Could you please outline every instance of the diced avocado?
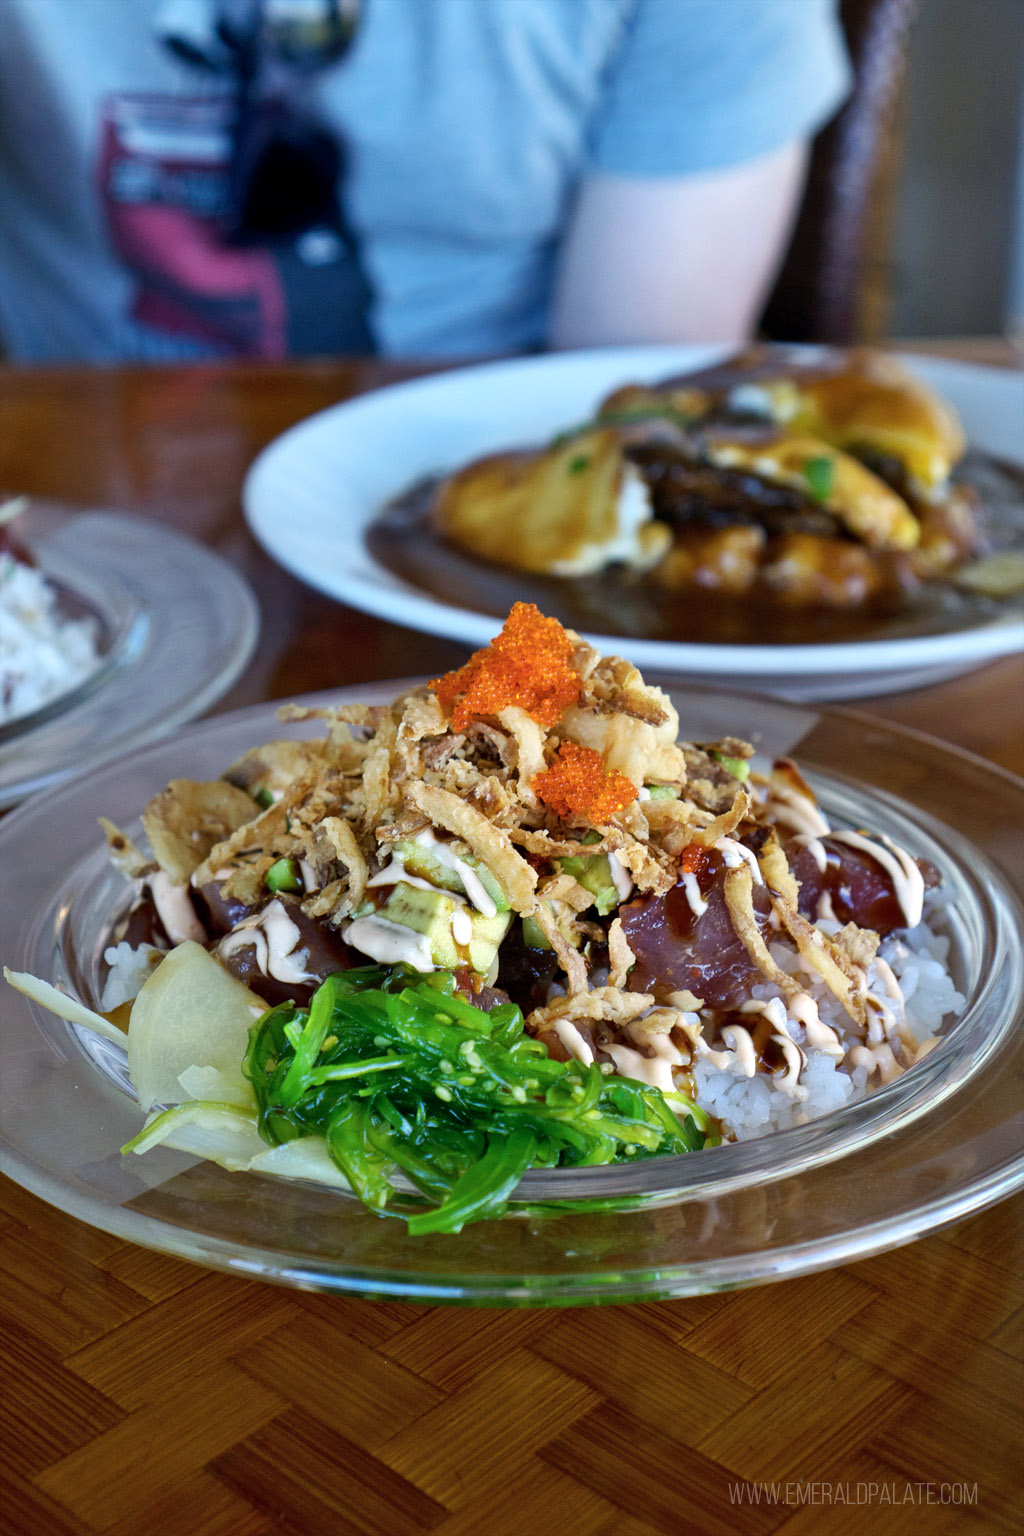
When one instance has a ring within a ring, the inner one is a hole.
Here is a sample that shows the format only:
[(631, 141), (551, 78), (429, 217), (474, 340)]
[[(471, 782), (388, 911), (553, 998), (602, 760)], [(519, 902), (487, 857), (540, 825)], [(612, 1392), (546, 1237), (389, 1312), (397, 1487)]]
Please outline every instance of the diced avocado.
[(472, 935), (468, 947), (468, 956), (471, 969), (480, 975), (487, 975), (497, 955), (498, 949), (507, 932), (512, 920), (511, 909), (488, 918), (478, 912), (471, 912)]
[(587, 890), (594, 895), (597, 911), (602, 917), (619, 906), (620, 898), (611, 875), (611, 871), (607, 854), (602, 853), (591, 855), (566, 856), (556, 861), (563, 872), (572, 876)]
[[(524, 945), (529, 948), (551, 950), (552, 946), (540, 925), (532, 918), (525, 915), (522, 919), (522, 937)], [(579, 937), (574, 938), (570, 936), (568, 941), (579, 947)]]
[[(487, 975), (511, 921), (511, 912), (500, 912), (488, 918), (441, 890), (426, 890), (398, 881), (379, 913), (383, 918), (411, 928), (427, 937), (434, 963), (441, 968), (455, 969), (465, 964), (480, 975)], [(453, 917), (457, 909), (469, 919), (471, 933), (466, 943), (459, 943), (453, 933)]]
[(680, 795), (680, 791), (676, 786), (665, 784), (652, 784), (646, 786), (650, 799), (678, 799)]
[(525, 915), (522, 919), (522, 934), (524, 946), (530, 948), (550, 950), (552, 947), (542, 930), (533, 918)]
[(421, 845), (410, 839), (398, 839), (393, 846), (393, 855), (413, 876), (425, 880), (439, 889), (463, 893), (462, 883), (456, 871), (440, 862), (428, 847)]
[[(408, 837), (396, 841), (393, 850), (394, 857), (399, 860), (410, 874), (440, 889), (466, 894), (464, 884), (457, 870), (442, 861), (431, 847)], [(460, 844), (452, 848), (459, 859), (468, 866), (479, 879), (484, 889), (493, 901), (499, 913), (510, 911), (507, 898), (495, 876), (471, 851)]]

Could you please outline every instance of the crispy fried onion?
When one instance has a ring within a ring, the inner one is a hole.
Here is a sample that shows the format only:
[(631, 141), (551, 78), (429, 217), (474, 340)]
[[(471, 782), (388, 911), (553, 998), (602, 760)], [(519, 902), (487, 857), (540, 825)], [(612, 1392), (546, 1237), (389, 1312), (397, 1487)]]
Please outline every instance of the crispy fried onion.
[(730, 808), (713, 818), (706, 826), (695, 832), (692, 840), (710, 847), (722, 837), (732, 837), (748, 817), (751, 809), (751, 798), (745, 791), (740, 790), (735, 795)]
[(695, 841), (695, 831), (703, 827), (708, 822), (708, 814), (688, 800), (669, 798), (652, 798), (638, 803), (645, 819), (649, 839), (656, 840), (661, 849), (673, 859), (677, 859), (683, 848)]
[(759, 927), (752, 900), (753, 878), (749, 865), (744, 864), (725, 872), (724, 894), (732, 925), (752, 960), (765, 977), (776, 985), (786, 998), (795, 996), (800, 985), (779, 967), (771, 955)]
[(434, 694), (424, 690), (406, 694), (396, 702), (395, 711), (400, 715), (399, 740), (401, 747), (415, 744), (427, 737), (440, 737), (446, 733), (447, 723), (443, 708)]
[(635, 957), (623, 930), (621, 921), (617, 916), (611, 923), (608, 934), (609, 972), (609, 985), (614, 988), (625, 987), (629, 972), (635, 962)]
[[(286, 800), (281, 800), (251, 821), (240, 826), (227, 837), (213, 845), (202, 862), (196, 865), (192, 873), (192, 883), (199, 886), (214, 878), (222, 870), (241, 863), (243, 857), (260, 856), (269, 863), (274, 861), (270, 853), (292, 853), (295, 841), (287, 832), (288, 810)], [(229, 893), (244, 899), (241, 890), (236, 888)]]
[(315, 719), (326, 721), (331, 728), (337, 725), (354, 726), (364, 729), (373, 729), (375, 716), (379, 713), (380, 707), (356, 703), (340, 706), (318, 707), (287, 703), (277, 709), (278, 718), (284, 722), (294, 722)]
[(105, 835), (110, 859), (116, 869), (128, 880), (133, 880), (153, 869), (153, 861), (145, 856), (125, 833), (105, 817), (99, 817), (99, 823)]
[(625, 991), (614, 986), (596, 987), (582, 994), (558, 997), (545, 1006), (531, 1013), (529, 1021), (531, 1030), (539, 1035), (552, 1027), (557, 1020), (600, 1022), (620, 1027), (628, 1024), (653, 1008), (655, 999), (647, 994)]
[(847, 1013), (863, 1029), (867, 1027), (866, 979), (864, 968), (850, 957), (845, 948), (820, 930), (786, 902), (778, 902), (776, 909), (785, 928), (797, 946), (804, 969), (819, 976)]
[(528, 1028), (540, 1038), (554, 1035), (568, 1054), (589, 1064), (595, 1059), (595, 1050), (621, 1074), (645, 1081), (670, 1093), (676, 1086), (675, 1071), (688, 1065), (701, 1027), (672, 1008), (656, 1007), (650, 994), (629, 992), (610, 984), (579, 995), (560, 997), (529, 1015)]
[(318, 739), (296, 740), (285, 738), (269, 742), (244, 754), (223, 775), (229, 782), (251, 793), (258, 789), (266, 789), (275, 795), (285, 792), (297, 778), (309, 772), (314, 765), (323, 760), (325, 743)]
[(500, 711), (498, 718), (506, 729), (510, 732), (515, 744), (515, 757), (519, 794), (526, 805), (535, 809), (540, 804), (532, 788), (532, 781), (546, 766), (544, 754), (544, 738), (540, 725), (521, 708), (511, 706)]
[[(867, 1025), (865, 962), (854, 958), (847, 945), (857, 946), (859, 954), (869, 959), (870, 944), (863, 946), (852, 934), (843, 942), (828, 936), (798, 912), (798, 888), (779, 845), (769, 838), (762, 850), (759, 864), (769, 888), (774, 891), (773, 910), (779, 923), (796, 945), (803, 969), (820, 977), (853, 1021), (864, 1029)], [(724, 884), (724, 894), (732, 925), (755, 965), (786, 999), (791, 1000), (802, 991), (800, 983), (778, 966), (763, 937), (753, 905), (753, 876), (748, 863), (727, 871)]]
[(258, 807), (250, 795), (223, 779), (201, 782), (175, 778), (149, 802), (142, 816), (143, 825), (155, 859), (174, 884), (185, 884), (214, 847), (237, 829), (246, 827), (258, 817)]
[(550, 947), (555, 953), (561, 968), (565, 974), (569, 994), (574, 997), (580, 994), (588, 994), (588, 974), (585, 959), (566, 936), (551, 907), (546, 903), (538, 903), (532, 915)]
[(424, 814), (431, 823), (462, 839), (500, 882), (513, 909), (523, 915), (535, 913), (537, 873), (516, 849), (507, 831), (500, 828), (474, 807), (449, 790), (414, 781), (406, 787), (409, 802)]
[[(316, 857), (315, 866), (319, 874), (322, 860), (330, 868), (334, 863), (343, 866), (347, 876), (347, 889), (344, 900), (345, 912), (352, 910), (362, 901), (369, 873), (368, 866), (350, 823), (340, 816), (329, 816), (319, 823), (313, 833), (313, 850)], [(330, 913), (342, 915), (341, 881), (335, 880), (303, 905), (307, 915), (318, 916)]]
[(766, 885), (794, 909), (798, 907), (799, 893), (799, 885), (791, 872), (784, 852), (773, 829), (763, 845), (758, 857), (759, 866)]
[(380, 723), (363, 763), (362, 788), (362, 822), (366, 834), (371, 836), (383, 817), (391, 799), (391, 777), (393, 752), (397, 736), (397, 725), (390, 717)]

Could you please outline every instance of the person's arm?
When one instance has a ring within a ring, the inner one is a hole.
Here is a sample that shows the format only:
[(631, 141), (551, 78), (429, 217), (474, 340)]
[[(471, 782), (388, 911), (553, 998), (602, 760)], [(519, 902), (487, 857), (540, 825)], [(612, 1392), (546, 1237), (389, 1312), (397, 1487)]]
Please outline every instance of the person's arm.
[(672, 177), (643, 177), (593, 173), (583, 182), (563, 241), (553, 300), (549, 339), (551, 347), (565, 348), (624, 343), (742, 342), (750, 337), (786, 248), (804, 182), (808, 147), (795, 143), (755, 160), (726, 169)]

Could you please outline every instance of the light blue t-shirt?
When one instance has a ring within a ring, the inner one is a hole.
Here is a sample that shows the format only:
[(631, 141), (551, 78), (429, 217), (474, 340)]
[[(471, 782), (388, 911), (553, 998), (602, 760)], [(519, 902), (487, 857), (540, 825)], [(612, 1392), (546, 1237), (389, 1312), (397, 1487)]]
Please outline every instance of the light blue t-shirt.
[[(422, 357), (520, 351), (543, 346), (558, 242), (581, 179), (591, 170), (629, 176), (670, 176), (729, 167), (813, 134), (835, 110), (848, 86), (848, 70), (833, 0), (364, 0), (356, 42), (345, 59), (293, 84), (298, 99), (339, 132), (348, 152), (344, 203), (373, 289), (372, 328), (380, 352)], [(230, 147), (225, 85), (173, 58), (156, 33), (169, 0), (0, 0), (0, 337), (10, 356), (28, 360), (265, 356), (332, 350), (330, 328), (296, 322), (289, 306), (305, 283), (323, 315), (330, 310), (332, 241), (315, 233), (282, 265), (255, 251), (224, 250), (217, 225)]]

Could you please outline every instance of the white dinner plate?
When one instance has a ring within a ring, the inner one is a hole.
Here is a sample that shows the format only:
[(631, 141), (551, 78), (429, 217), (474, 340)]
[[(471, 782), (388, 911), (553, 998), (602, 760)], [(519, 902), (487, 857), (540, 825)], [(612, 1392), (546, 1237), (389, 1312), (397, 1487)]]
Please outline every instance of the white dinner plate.
[(83, 771), (124, 756), (201, 714), (226, 692), (249, 662), (259, 630), (259, 608), (247, 582), (224, 560), (186, 536), (158, 524), (112, 512), (72, 510), (35, 502), (19, 520), (18, 534), (44, 572), (91, 611), (103, 634), (100, 667), (85, 682), (22, 721), (14, 720), (0, 730), (0, 809)]
[[(398, 578), (372, 557), (365, 543), (366, 529), (385, 503), (421, 477), (447, 471), (480, 454), (547, 438), (588, 415), (613, 386), (631, 380), (654, 380), (696, 367), (721, 354), (721, 349), (645, 347), (563, 353), (465, 368), (379, 390), (319, 413), (277, 438), (254, 462), (242, 498), (251, 528), (272, 557), (300, 578), (338, 600), (398, 624), (478, 645), (489, 641), (501, 624), (493, 615), (444, 601)], [(682, 643), (588, 632), (587, 638), (601, 650), (622, 653), (649, 673), (735, 686), (798, 699), (844, 699), (893, 691), (938, 681), (1024, 647), (1024, 616), (1018, 611), (996, 617), (967, 614), (937, 633), (890, 636), (882, 627), (876, 640), (818, 645), (751, 645)], [(1024, 456), (1024, 390), (1019, 373), (916, 357), (904, 360), (958, 409), (973, 447), (1016, 462)]]

